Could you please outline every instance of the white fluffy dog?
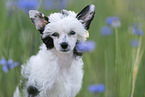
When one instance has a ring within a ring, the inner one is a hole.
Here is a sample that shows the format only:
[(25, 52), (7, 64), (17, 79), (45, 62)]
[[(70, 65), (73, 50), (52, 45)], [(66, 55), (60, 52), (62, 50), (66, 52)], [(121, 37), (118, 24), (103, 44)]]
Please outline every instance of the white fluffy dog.
[(82, 52), (77, 51), (76, 44), (80, 41), (86, 41), (84, 40), (88, 37), (88, 33), (87, 31), (94, 16), (95, 12), (95, 6), (93, 5), (87, 5), (81, 12), (77, 14), (75, 12), (71, 11), (63, 10), (59, 13), (54, 13), (47, 17), (42, 14), (36, 10), (31, 10), (29, 11), (29, 15), (37, 29), (39, 30), (42, 36), (41, 40), (42, 38), (43, 43), (40, 47), (40, 50), (37, 55), (32, 56), (26, 64), (22, 65), (22, 70), (21, 72), (22, 76), (20, 88), (18, 86), (14, 94), (14, 97), (75, 97), (80, 90), (82, 84), (83, 72), (82, 67), (83, 69)]

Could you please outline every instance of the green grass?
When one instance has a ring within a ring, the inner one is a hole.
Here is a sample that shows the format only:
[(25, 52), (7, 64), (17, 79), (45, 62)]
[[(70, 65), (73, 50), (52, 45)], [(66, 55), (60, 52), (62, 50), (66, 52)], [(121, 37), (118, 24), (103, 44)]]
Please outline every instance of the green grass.
[[(84, 62), (84, 75), (82, 88), (80, 92), (76, 97), (131, 97), (132, 94), (134, 95), (132, 97), (145, 97), (145, 76), (145, 59), (144, 61), (145, 56), (144, 49), (145, 39), (145, 35), (138, 37), (140, 36), (133, 35), (129, 29), (134, 23), (139, 23), (144, 32), (145, 30), (145, 12), (144, 14), (145, 7), (144, 0), (72, 0), (68, 7), (69, 10), (73, 10), (76, 12), (80, 11), (83, 7), (89, 4), (94, 4), (96, 7), (96, 12), (95, 17), (93, 21), (89, 30), (90, 36), (88, 40), (94, 40), (97, 46), (95, 50), (91, 53), (85, 53), (83, 58)], [(5, 5), (6, 0), (1, 0), (0, 3), (0, 58), (12, 59), (15, 61), (19, 61), (21, 64), (27, 61), (31, 55), (33, 55), (37, 53), (40, 44), (41, 44), (39, 32), (35, 29), (31, 22), (31, 21), (26, 13), (16, 8), (13, 8), (13, 13), (9, 15)], [(11, 70), (7, 73), (3, 72), (0, 65), (0, 97), (12, 97), (15, 88), (19, 82), (20, 70), (21, 66), (19, 66), (13, 70)], [(100, 31), (101, 27), (106, 26), (105, 21), (106, 17), (111, 16), (116, 16), (116, 14), (119, 18), (121, 23), (121, 27), (113, 30), (113, 34), (105, 37), (101, 36)], [(96, 94), (98, 95), (89, 93), (87, 89), (89, 85), (94, 84), (98, 84), (101, 83), (105, 84), (106, 88), (105, 92)], [(135, 48), (131, 47), (130, 42), (133, 39), (138, 39), (141, 41), (141, 45)], [(40, 8), (40, 11), (48, 15), (55, 10), (46, 11)]]

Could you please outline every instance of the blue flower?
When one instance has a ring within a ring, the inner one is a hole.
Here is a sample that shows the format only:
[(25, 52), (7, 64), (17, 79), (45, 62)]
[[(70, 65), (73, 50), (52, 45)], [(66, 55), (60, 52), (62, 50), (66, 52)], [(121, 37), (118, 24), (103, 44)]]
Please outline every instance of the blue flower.
[(90, 41), (84, 42), (85, 41), (81, 41), (77, 43), (76, 49), (81, 52), (90, 52), (94, 50), (96, 45), (95, 46), (95, 42), (94, 41)]
[(61, 9), (67, 8), (68, 1), (71, 1), (69, 0), (47, 0), (43, 2), (43, 5), (45, 10), (54, 9), (58, 9), (63, 10)]
[(102, 36), (107, 36), (111, 34), (112, 34), (112, 29), (108, 26), (104, 26), (103, 28), (102, 26), (100, 33), (101, 31)]
[(3, 67), (2, 68), (5, 73), (7, 73), (9, 69), (13, 69), (15, 67), (19, 65), (19, 63), (17, 62), (13, 62), (12, 58), (11, 60), (10, 58), (7, 63), (6, 59), (2, 58), (0, 61), (0, 63)]
[(140, 45), (140, 41), (138, 40), (131, 40), (130, 42), (132, 47), (139, 47)]
[(5, 65), (7, 64), (7, 62), (3, 57), (0, 61), (0, 64)]
[(118, 27), (116, 28), (120, 27), (121, 24), (119, 18), (116, 16), (112, 17), (108, 17), (106, 18), (106, 22), (107, 24), (112, 26), (113, 27)]
[(45, 10), (49, 10), (53, 8), (53, 2), (49, 0), (48, 1), (44, 1), (43, 4), (43, 6)]
[(139, 24), (135, 25), (133, 27), (133, 33), (136, 35), (142, 36), (143, 35), (143, 31), (139, 28)]
[(16, 2), (14, 1), (10, 1), (6, 2), (6, 7), (10, 9), (12, 9), (10, 8), (16, 6)]
[[(38, 8), (40, 5), (40, 1), (38, 0), (20, 0), (16, 1), (8, 1), (6, 4), (7, 8), (10, 9), (14, 6), (21, 10), (25, 10), (26, 13), (30, 12), (28, 11), (30, 10), (34, 10), (38, 9)], [(67, 5), (70, 0), (45, 0), (41, 3), (44, 5), (42, 5), (45, 10), (56, 9), (60, 9), (60, 10), (68, 7), (67, 6)]]
[(69, 0), (60, 0), (60, 4), (59, 9), (62, 9), (67, 8), (67, 4)]
[(3, 66), (2, 68), (4, 72), (8, 72), (8, 69), (6, 65), (7, 65), (7, 61), (3, 58), (0, 60), (0, 64), (4, 65)]
[(88, 88), (88, 91), (92, 93), (98, 93), (106, 91), (104, 90), (106, 89), (104, 84), (92, 84), (94, 85), (90, 85)]
[(6, 7), (8, 11), (7, 12), (8, 17), (9, 16), (13, 14), (15, 10), (16, 6), (17, 5), (15, 1), (10, 1), (6, 2)]
[(37, 0), (19, 0), (17, 3), (17, 7), (20, 9), (25, 10), (28, 14), (29, 10), (33, 10), (37, 9), (39, 5), (39, 1)]
[(138, 34), (139, 36), (143, 35), (143, 31), (140, 29), (138, 29)]
[(107, 17), (106, 19), (106, 23), (110, 25), (111, 25), (114, 19), (114, 17)]

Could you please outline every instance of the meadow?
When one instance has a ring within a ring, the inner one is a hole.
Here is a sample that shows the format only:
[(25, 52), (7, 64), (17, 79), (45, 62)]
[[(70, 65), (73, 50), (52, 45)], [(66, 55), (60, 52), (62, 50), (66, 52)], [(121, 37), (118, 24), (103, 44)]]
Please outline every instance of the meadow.
[[(78, 12), (88, 4), (94, 4), (96, 7), (96, 13), (89, 30), (90, 36), (88, 39), (96, 42), (96, 47), (94, 51), (88, 53), (86, 52), (83, 57), (84, 63), (84, 75), (82, 88), (77, 97), (145, 97), (145, 54), (144, 50), (145, 44), (145, 37), (144, 33), (145, 29), (145, 0), (40, 0), (39, 2), (36, 0), (0, 0), (0, 97), (12, 97), (14, 91), (16, 87), (19, 83), (21, 68), (21, 64), (25, 63), (29, 58), (29, 57), (38, 53), (39, 47), (42, 43), (40, 39), (40, 35), (33, 25), (28, 15), (28, 11), (31, 9), (36, 9), (42, 12), (46, 15), (48, 15), (53, 12), (58, 12), (64, 8), (68, 10), (72, 10)], [(94, 85), (93, 89), (87, 88), (91, 85)], [(99, 84), (103, 85), (103, 89)], [(95, 85), (99, 85), (96, 88)]]

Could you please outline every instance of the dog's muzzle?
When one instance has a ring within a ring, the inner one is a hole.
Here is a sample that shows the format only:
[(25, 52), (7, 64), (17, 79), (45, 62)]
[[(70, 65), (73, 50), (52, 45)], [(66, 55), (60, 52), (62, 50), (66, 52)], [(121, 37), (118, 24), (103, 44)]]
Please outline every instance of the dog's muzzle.
[(60, 44), (62, 49), (67, 49), (68, 45), (68, 43), (64, 42)]
[(62, 49), (61, 51), (65, 52), (69, 51), (68, 46), (69, 46), (67, 42), (64, 42), (60, 44)]

